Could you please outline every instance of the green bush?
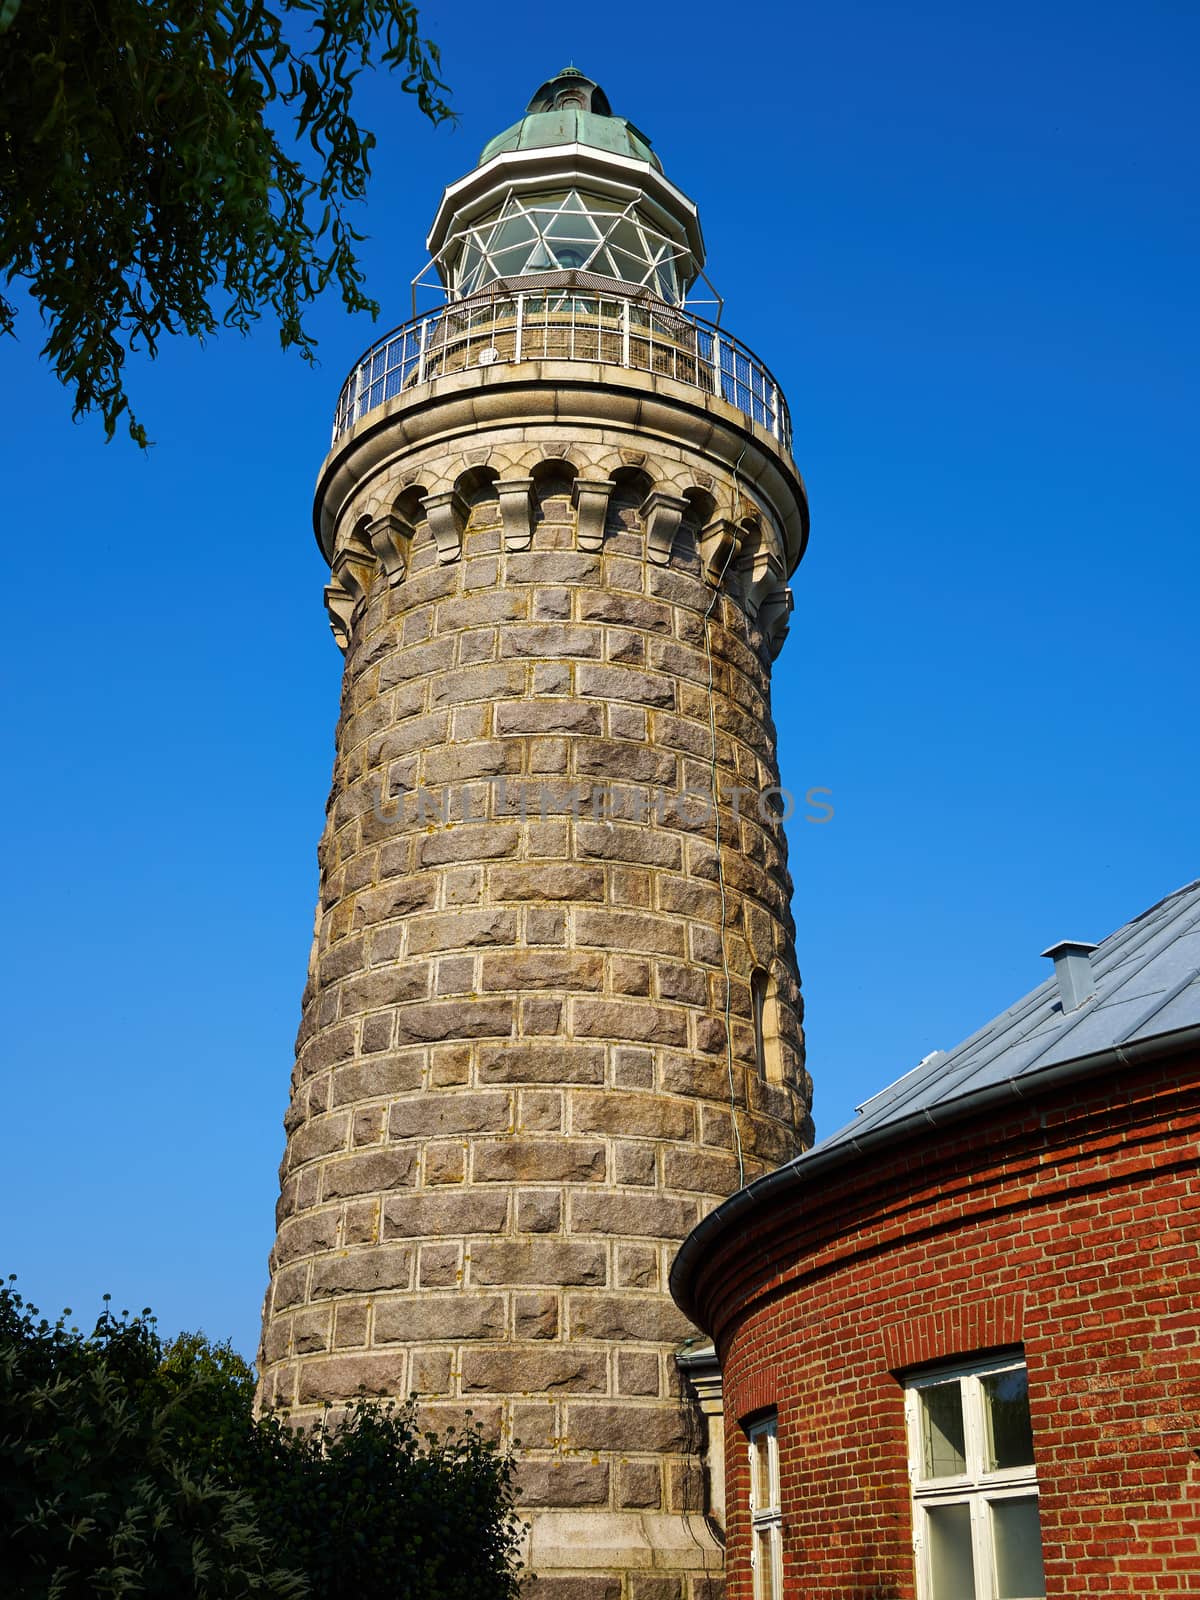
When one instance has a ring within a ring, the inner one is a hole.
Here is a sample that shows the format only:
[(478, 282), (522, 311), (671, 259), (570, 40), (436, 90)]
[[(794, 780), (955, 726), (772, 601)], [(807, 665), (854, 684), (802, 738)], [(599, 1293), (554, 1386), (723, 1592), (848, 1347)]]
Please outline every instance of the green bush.
[(211, 1600), (272, 1596), (288, 1600), (514, 1600), (518, 1587), (511, 1457), (495, 1452), (474, 1429), (440, 1438), (417, 1431), (414, 1409), (356, 1402), (338, 1426), (293, 1431), (279, 1418), (253, 1415), (253, 1373), (231, 1348), (192, 1334), (163, 1342), (151, 1317), (103, 1314), (91, 1334), (42, 1319), (11, 1287), (0, 1284), (0, 1523), (5, 1595), (21, 1600), (188, 1596)]

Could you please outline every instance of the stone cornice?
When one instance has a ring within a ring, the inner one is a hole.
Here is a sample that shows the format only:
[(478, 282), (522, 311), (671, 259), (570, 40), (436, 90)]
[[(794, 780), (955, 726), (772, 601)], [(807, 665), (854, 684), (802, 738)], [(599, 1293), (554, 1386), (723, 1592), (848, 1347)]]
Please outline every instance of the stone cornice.
[(314, 525), (321, 552), (330, 559), (336, 522), (362, 484), (379, 472), (399, 465), (415, 448), (438, 444), (453, 447), (478, 438), (480, 432), (523, 426), (551, 425), (559, 429), (635, 431), (644, 438), (689, 446), (754, 489), (773, 507), (785, 542), (787, 576), (798, 564), (807, 543), (809, 520), (804, 484), (791, 458), (768, 431), (725, 400), (664, 377), (618, 366), (545, 360), (445, 375), (407, 391), (369, 414), (338, 442), (324, 462), (316, 487)]

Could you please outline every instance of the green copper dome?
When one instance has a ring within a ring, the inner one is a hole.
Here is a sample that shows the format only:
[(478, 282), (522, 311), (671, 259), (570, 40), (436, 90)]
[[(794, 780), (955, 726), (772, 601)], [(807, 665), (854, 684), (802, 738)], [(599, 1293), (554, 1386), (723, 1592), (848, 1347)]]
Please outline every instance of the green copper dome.
[(649, 163), (660, 173), (663, 167), (646, 136), (625, 119), (613, 115), (605, 93), (595, 82), (571, 65), (541, 86), (531, 99), (523, 118), (487, 143), (480, 157), (480, 167), (503, 153), (579, 143), (613, 154)]

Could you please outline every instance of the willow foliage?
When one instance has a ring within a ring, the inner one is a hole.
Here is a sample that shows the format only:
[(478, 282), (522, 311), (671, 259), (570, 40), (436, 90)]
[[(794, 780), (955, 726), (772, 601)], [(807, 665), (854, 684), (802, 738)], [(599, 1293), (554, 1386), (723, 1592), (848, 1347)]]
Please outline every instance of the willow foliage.
[[(277, 319), (281, 343), (311, 359), (313, 342), (303, 323), (304, 308), (331, 283), (350, 310), (378, 310), (366, 293), (345, 206), (364, 195), (375, 139), (352, 114), (355, 79), (374, 64), (395, 71), (423, 113), (435, 123), (449, 116), (436, 46), (421, 37), (416, 7), (408, 0), (99, 0), (0, 0), (0, 282), (24, 281), (49, 330), (43, 351), (74, 396), (75, 415), (97, 409), (110, 438), (124, 412), (131, 435), (144, 445), (145, 432), (130, 410), (122, 372), (128, 350), (141, 347), (153, 355), (164, 333), (204, 337), (222, 324), (244, 330), (266, 313)], [(16, 305), (0, 294), (0, 332), (13, 332)]]

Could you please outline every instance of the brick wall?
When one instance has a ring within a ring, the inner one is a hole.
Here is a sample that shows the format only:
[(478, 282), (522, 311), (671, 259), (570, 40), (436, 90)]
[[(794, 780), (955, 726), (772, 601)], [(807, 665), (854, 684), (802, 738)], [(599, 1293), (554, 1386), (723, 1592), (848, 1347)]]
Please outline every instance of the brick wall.
[(945, 1132), (811, 1183), (714, 1250), (697, 1287), (718, 1336), (726, 1375), (729, 1600), (749, 1598), (746, 1441), (739, 1421), (760, 1407), (777, 1406), (785, 1525), (785, 1593), (832, 1600), (912, 1600), (914, 1585), (902, 1388), (896, 1372), (989, 1349), (1022, 1344), (1027, 1362), (1041, 1504), (1047, 1593), (1052, 1598), (1200, 1595), (1200, 1185), (1196, 1160), (1200, 1130), (1200, 1062), (1126, 1075), (949, 1137)]

